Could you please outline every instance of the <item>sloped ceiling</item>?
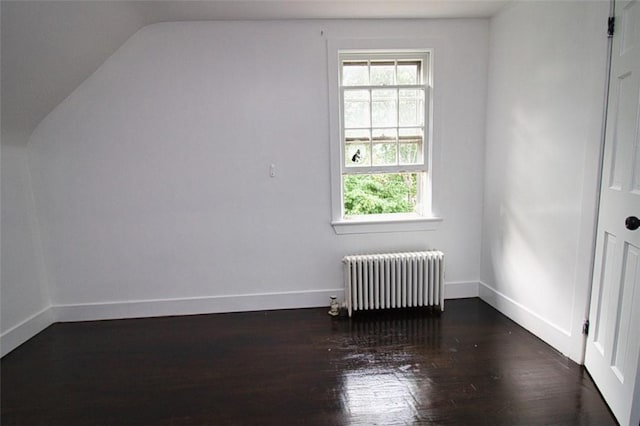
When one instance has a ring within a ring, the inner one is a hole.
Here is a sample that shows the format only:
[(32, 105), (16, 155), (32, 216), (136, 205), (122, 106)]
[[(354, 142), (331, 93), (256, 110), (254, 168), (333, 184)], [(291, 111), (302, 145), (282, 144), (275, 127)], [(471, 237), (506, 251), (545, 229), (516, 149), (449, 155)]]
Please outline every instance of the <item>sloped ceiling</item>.
[(277, 1), (268, 0), (196, 1), (185, 0), (117, 1), (108, 0), (78, 1), (8, 1), (2, 0), (0, 4), (1, 26), (1, 85), (0, 89), (2, 134), (4, 139), (25, 142), (41, 120), (95, 70), (136, 31), (149, 24), (166, 21), (209, 20), (312, 19), (450, 18), (466, 18), (489, 17), (506, 4), (508, 0), (372, 0), (299, 0)]

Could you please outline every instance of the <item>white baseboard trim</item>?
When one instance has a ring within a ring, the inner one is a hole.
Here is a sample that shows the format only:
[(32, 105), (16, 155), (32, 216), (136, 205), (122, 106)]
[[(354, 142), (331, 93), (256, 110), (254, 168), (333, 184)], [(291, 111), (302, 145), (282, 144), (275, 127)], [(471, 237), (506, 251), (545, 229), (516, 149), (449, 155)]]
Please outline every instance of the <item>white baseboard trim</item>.
[(449, 282), (445, 283), (444, 291), (445, 299), (449, 299), (470, 298), (479, 296), (479, 284), (476, 280), (476, 282)]
[(30, 339), (55, 322), (52, 315), (50, 307), (47, 307), (6, 331), (0, 335), (0, 357), (3, 357), (7, 354), (12, 351), (23, 343)]
[(495, 289), (484, 282), (480, 282), (479, 289), (479, 297), (484, 301), (492, 306), (503, 314), (565, 355), (571, 353), (571, 333), (557, 325), (549, 321), (530, 309), (500, 292)]
[(329, 297), (334, 295), (341, 299), (344, 293), (343, 289), (324, 289), (310, 291), (269, 293), (188, 298), (147, 300), (84, 304), (62, 305), (56, 305), (52, 307), (56, 321), (65, 322), (167, 316), (236, 312), (317, 307), (329, 306)]
[[(113, 319), (200, 314), (302, 308), (320, 307), (329, 306), (329, 296), (337, 296), (339, 300), (344, 300), (344, 290), (341, 288), (294, 292), (284, 292), (190, 298), (131, 301), (65, 305), (58, 305), (52, 306), (54, 321), (66, 322)], [(445, 284), (445, 299), (465, 298), (478, 296), (478, 282), (454, 282)]]

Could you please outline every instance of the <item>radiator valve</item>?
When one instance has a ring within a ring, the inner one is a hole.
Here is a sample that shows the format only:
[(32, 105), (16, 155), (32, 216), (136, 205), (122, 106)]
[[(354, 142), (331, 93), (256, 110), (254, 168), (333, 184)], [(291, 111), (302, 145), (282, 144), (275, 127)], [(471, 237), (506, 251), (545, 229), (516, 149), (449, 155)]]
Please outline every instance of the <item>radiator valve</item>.
[(330, 296), (330, 309), (327, 313), (332, 316), (337, 316), (339, 315), (340, 305), (338, 301), (336, 296)]

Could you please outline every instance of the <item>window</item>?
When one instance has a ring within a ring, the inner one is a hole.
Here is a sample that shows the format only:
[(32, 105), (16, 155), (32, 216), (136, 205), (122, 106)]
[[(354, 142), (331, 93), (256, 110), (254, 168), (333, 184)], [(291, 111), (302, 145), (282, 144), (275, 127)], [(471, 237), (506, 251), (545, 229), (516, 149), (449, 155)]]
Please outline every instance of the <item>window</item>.
[(388, 50), (338, 50), (337, 77), (338, 126), (339, 142), (334, 142), (334, 150), (339, 150), (339, 168), (334, 164), (334, 170), (339, 170), (339, 190), (339, 208), (334, 207), (333, 225), (337, 232), (371, 232), (394, 230), (381, 225), (397, 223), (413, 223), (406, 230), (425, 229), (417, 225), (433, 220), (431, 216), (429, 170), (430, 53), (426, 51)]

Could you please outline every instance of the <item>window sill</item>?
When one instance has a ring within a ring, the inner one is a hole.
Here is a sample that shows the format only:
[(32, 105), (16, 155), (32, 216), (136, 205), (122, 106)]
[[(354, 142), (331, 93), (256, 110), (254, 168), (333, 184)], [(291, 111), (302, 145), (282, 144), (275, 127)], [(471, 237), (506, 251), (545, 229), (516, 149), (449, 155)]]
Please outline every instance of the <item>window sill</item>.
[(432, 231), (437, 229), (443, 219), (439, 217), (428, 217), (416, 215), (372, 215), (346, 219), (336, 220), (331, 222), (336, 234), (354, 234), (375, 233), (398, 232)]

